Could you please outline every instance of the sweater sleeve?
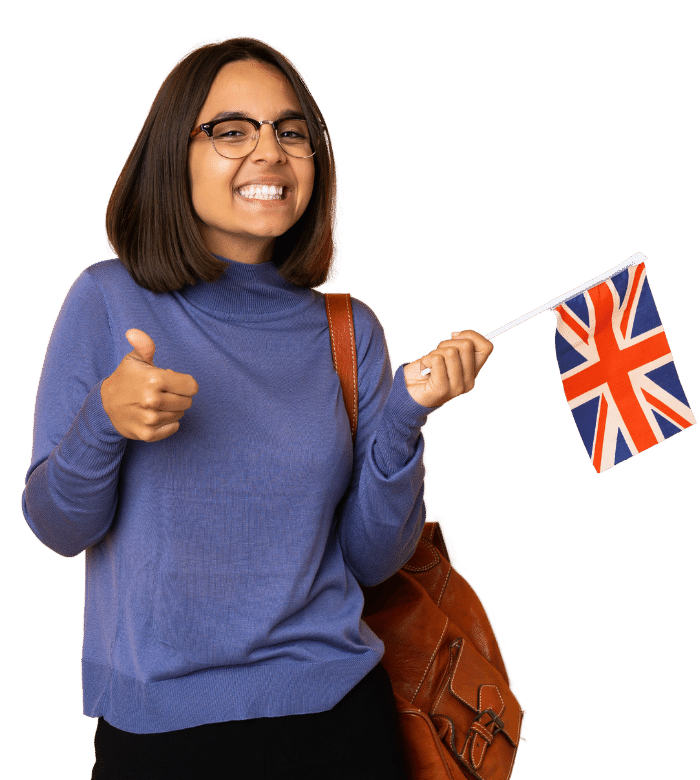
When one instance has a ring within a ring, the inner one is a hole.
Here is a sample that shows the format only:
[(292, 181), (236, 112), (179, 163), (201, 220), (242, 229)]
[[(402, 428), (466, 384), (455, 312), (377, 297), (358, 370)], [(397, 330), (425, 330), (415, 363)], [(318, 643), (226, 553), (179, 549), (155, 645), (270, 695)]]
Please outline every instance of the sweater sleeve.
[(103, 379), (111, 374), (115, 367), (115, 357), (107, 307), (101, 291), (87, 270), (80, 275), (71, 288), (58, 315), (47, 350), (36, 399), (32, 457), (22, 497), (22, 508), (26, 521), (39, 540), (56, 552), (67, 557), (75, 556), (102, 538), (109, 528), (115, 514), (120, 461), (129, 441), (115, 430), (102, 404), (100, 390)]
[(400, 569), (413, 555), (425, 522), (424, 491), (423, 439), (421, 428), (435, 407), (424, 407), (411, 397), (406, 387), (402, 364), (392, 379), (389, 357), (383, 330), (376, 317), (367, 306), (352, 299), (358, 361), (358, 422), (351, 483), (339, 507), (338, 535), (346, 564), (362, 585), (377, 585)]

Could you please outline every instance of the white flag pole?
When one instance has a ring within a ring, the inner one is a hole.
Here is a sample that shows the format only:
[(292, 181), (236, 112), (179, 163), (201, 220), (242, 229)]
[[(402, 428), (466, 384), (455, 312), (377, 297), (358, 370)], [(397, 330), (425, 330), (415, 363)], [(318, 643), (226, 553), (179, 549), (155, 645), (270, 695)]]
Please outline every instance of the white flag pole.
[[(488, 341), (513, 327), (514, 327), (548, 309), (553, 309), (562, 303), (613, 276), (628, 267), (639, 264), (647, 259), (645, 255), (638, 252), (619, 265), (612, 269), (568, 292), (555, 298), (536, 309), (506, 324), (486, 335)], [(426, 375), (430, 373), (430, 369), (426, 368), (420, 373)]]

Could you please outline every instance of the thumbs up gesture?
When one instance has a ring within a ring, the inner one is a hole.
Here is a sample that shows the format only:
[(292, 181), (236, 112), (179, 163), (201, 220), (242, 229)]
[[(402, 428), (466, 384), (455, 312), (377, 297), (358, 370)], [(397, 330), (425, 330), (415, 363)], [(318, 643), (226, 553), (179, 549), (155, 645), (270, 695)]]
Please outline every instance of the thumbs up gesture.
[(150, 442), (160, 441), (179, 430), (179, 420), (192, 405), (192, 396), (198, 392), (198, 384), (192, 376), (153, 366), (153, 358), (156, 348), (152, 339), (143, 330), (131, 329), (126, 332), (127, 341), (135, 348), (124, 357), (114, 373), (102, 382), (101, 395), (103, 406), (115, 429), (126, 438)]

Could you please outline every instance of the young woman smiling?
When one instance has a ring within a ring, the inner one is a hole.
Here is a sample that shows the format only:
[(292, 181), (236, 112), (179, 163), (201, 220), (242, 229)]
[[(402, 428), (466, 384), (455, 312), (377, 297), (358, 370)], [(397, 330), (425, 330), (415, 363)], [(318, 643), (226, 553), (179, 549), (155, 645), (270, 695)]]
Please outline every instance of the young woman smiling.
[(405, 779), (390, 680), (380, 663), (384, 646), (361, 619), (364, 598), (359, 585), (383, 582), (412, 556), (424, 523), (422, 426), (432, 411), (472, 387), (493, 346), (475, 331), (463, 331), (392, 375), (381, 325), (367, 305), (352, 299), (358, 361), (359, 415), (355, 448), (333, 362), (323, 295), (314, 289), (326, 280), (333, 253), (335, 173), (330, 139), (321, 112), (289, 60), (255, 39), (234, 39), (195, 50), (165, 79), (114, 190), (107, 212), (108, 237), (119, 258), (93, 264), (78, 277), (67, 295), (51, 337), (37, 395), (33, 452), (23, 497), (24, 517), (41, 542), (65, 557), (86, 551), (86, 590), (83, 662), (84, 714), (98, 718), (93, 776), (97, 780), (219, 777)]

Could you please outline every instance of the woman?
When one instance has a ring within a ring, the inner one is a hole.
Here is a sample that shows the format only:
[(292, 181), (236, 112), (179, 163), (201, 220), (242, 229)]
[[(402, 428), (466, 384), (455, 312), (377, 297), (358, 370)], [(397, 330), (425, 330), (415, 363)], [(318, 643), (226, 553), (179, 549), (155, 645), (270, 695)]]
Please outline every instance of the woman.
[(335, 176), (331, 145), (320, 111), (294, 67), (277, 51), (251, 38), (203, 46), (179, 63), (163, 84), (112, 195), (107, 214), (108, 236), (120, 259), (95, 263), (78, 276), (64, 303), (51, 338), (38, 391), (33, 456), (22, 501), (25, 518), (40, 540), (65, 557), (86, 551), (86, 596), (83, 659), (84, 713), (97, 718), (95, 778), (293, 777), (404, 778), (391, 686), (380, 661), (384, 646), (360, 618), (364, 601), (360, 587), (384, 581), (411, 557), (425, 522), (421, 427), (432, 410), (471, 388), (493, 346), (476, 332), (464, 330), (392, 376), (382, 329), (369, 307), (352, 300), (358, 367), (359, 420), (354, 450), (338, 378), (333, 368), (324, 299), (314, 288), (327, 278), (331, 259)]

